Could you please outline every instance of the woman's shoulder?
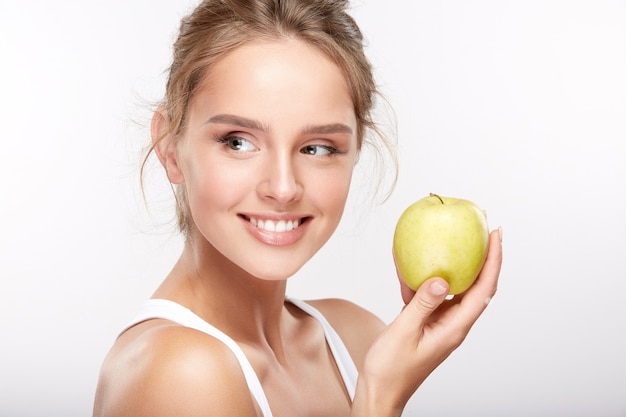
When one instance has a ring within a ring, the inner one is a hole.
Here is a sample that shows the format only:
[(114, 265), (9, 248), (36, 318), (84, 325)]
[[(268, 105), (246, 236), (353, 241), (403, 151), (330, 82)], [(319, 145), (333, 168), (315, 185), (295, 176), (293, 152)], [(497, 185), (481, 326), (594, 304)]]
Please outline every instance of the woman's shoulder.
[(371, 345), (379, 336), (386, 327), (386, 324), (378, 317), (368, 310), (352, 302), (342, 299), (333, 298), (331, 299), (307, 300), (306, 302), (320, 311), (325, 318), (339, 335), (350, 353), (358, 369), (361, 369), (362, 362)]
[[(202, 415), (231, 415), (256, 416), (255, 406), (240, 366), (233, 352), (219, 340), (207, 334), (162, 319), (155, 319), (138, 324), (122, 334), (114, 344), (104, 361), (99, 379), (94, 408), (94, 416), (131, 416)], [(216, 403), (215, 398), (221, 398)]]

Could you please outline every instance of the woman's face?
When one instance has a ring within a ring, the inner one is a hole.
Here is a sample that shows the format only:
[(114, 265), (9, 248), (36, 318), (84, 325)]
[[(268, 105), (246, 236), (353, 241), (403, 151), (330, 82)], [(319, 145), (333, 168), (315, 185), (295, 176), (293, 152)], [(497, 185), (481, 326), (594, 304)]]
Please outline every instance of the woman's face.
[(344, 208), (357, 155), (356, 120), (348, 85), (341, 69), (315, 48), (295, 40), (248, 44), (233, 51), (210, 68), (190, 106), (185, 133), (177, 149), (178, 177), (170, 175), (186, 189), (194, 241), (222, 261), (231, 262), (258, 278), (273, 280), (284, 279), (292, 275), (318, 251), (336, 229)]

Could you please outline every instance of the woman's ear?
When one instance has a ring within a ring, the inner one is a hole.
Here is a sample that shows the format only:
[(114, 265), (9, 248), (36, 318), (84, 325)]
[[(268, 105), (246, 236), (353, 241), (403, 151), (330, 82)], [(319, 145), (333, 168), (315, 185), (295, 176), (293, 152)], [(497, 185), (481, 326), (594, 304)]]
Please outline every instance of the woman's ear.
[(166, 171), (169, 181), (174, 184), (180, 184), (184, 182), (184, 176), (179, 166), (176, 142), (169, 131), (167, 110), (161, 106), (153, 115), (151, 123), (151, 135), (154, 150), (160, 162)]

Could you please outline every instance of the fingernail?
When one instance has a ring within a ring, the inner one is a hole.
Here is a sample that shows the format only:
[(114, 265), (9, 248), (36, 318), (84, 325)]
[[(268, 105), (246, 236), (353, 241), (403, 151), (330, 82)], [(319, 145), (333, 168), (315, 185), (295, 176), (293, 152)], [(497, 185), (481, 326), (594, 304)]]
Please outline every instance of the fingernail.
[(430, 289), (431, 293), (434, 295), (439, 296), (443, 294), (447, 293), (447, 288), (440, 283), (439, 282), (435, 282), (431, 284)]
[(502, 228), (500, 225), (498, 228), (499, 239), (502, 244), (503, 236)]

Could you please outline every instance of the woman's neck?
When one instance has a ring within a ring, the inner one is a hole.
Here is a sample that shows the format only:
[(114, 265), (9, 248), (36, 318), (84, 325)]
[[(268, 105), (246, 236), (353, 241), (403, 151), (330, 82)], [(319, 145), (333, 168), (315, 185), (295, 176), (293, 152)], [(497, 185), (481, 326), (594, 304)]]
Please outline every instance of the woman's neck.
[(254, 277), (234, 264), (213, 248), (187, 242), (179, 259), (170, 273), (152, 297), (169, 299), (187, 307), (206, 321), (223, 331), (238, 342), (254, 345), (275, 346), (279, 350), (282, 343), (282, 329), (289, 318), (284, 303), (286, 287), (286, 280), (265, 280)]

